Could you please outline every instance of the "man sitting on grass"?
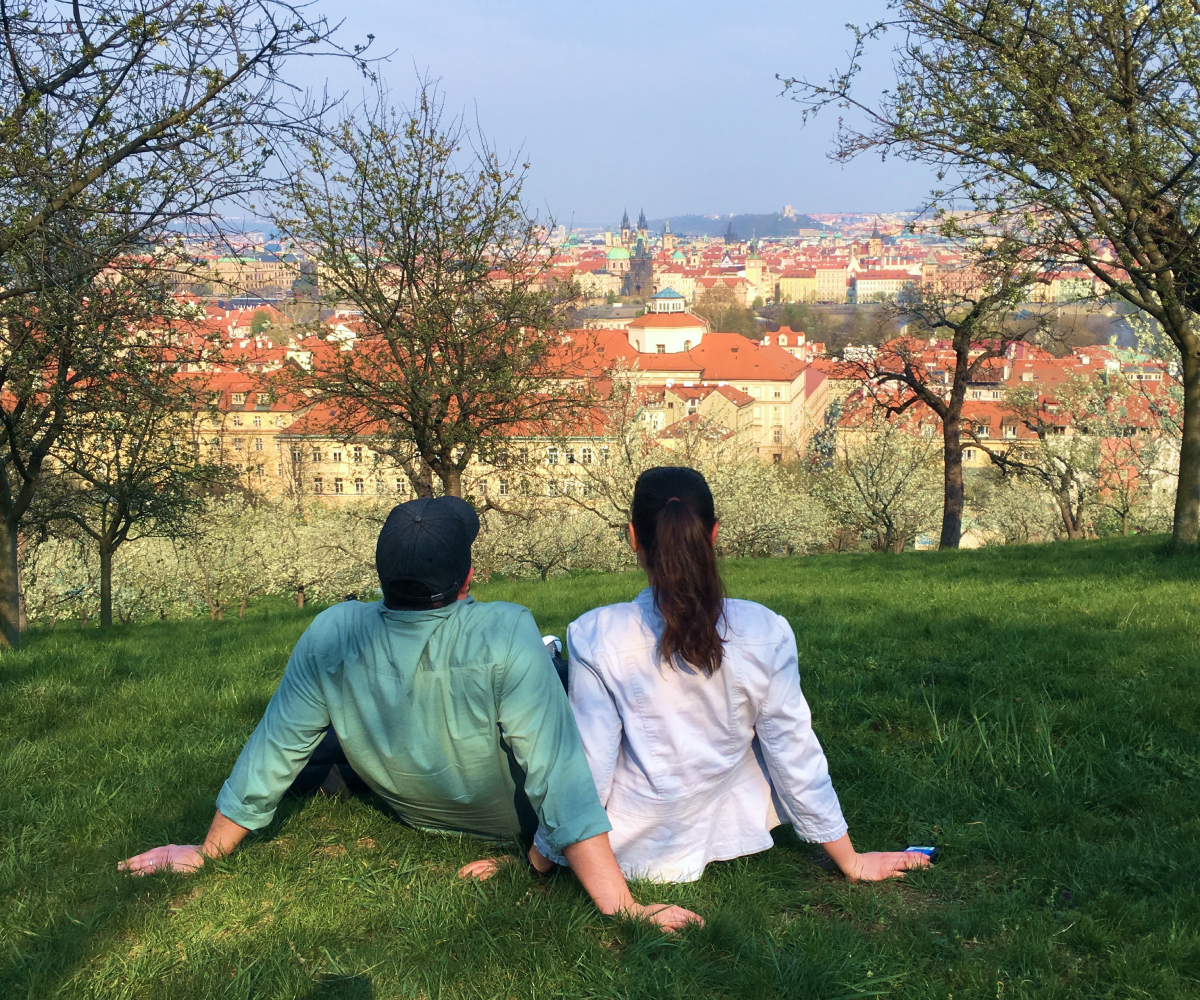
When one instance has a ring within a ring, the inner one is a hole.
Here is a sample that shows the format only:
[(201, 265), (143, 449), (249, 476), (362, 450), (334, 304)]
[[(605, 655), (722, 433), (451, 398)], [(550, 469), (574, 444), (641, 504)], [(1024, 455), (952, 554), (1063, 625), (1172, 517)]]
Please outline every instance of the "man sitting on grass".
[[(278, 803), (322, 741), (359, 777), (410, 825), (434, 831), (470, 835), (494, 841), (530, 840), (538, 822), (603, 913), (643, 917), (669, 930), (699, 917), (682, 907), (641, 905), (633, 900), (608, 842), (610, 824), (600, 803), (569, 703), (529, 610), (504, 602), (477, 603), (469, 595), (472, 545), (480, 526), (473, 508), (459, 498), (421, 498), (393, 508), (377, 541), (376, 560), (383, 601), (340, 603), (320, 613), (298, 641), (277, 690), (217, 798), (217, 811), (203, 845), (159, 847), (122, 862), (120, 869), (142, 874), (168, 868), (190, 871), (233, 850), (249, 832), (269, 825)], [(491, 858), (465, 866), (459, 876), (489, 877), (501, 859)]]

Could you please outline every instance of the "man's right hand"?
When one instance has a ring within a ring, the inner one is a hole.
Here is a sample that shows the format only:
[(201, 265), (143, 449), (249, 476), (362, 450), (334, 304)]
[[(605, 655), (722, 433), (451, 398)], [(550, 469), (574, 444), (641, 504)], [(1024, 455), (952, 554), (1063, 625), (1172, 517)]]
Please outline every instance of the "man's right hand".
[(193, 872), (204, 864), (205, 857), (199, 845), (179, 845), (169, 844), (140, 854), (119, 863), (118, 869), (139, 876), (172, 869), (187, 873)]

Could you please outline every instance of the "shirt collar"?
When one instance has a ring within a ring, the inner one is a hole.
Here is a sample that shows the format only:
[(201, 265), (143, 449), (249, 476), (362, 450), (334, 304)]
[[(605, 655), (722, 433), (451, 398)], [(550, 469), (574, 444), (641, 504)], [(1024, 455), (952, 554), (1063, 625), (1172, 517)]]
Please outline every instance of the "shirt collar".
[(472, 604), (476, 601), (471, 595), (462, 600), (457, 600), (441, 608), (417, 610), (403, 609), (388, 609), (381, 599), (378, 603), (379, 613), (384, 620), (389, 621), (412, 623), (417, 623), (449, 618), (459, 611), (461, 605)]

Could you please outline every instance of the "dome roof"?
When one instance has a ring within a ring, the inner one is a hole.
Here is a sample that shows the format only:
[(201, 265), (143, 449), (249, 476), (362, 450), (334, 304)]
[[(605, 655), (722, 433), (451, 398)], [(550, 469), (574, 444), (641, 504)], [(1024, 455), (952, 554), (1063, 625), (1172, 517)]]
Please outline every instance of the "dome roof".
[(684, 255), (680, 250), (676, 250), (671, 256), (673, 260), (677, 259), (681, 260), (684, 259)]
[(629, 259), (630, 255), (629, 250), (623, 247), (614, 247), (609, 250), (606, 256), (606, 260), (620, 260)]

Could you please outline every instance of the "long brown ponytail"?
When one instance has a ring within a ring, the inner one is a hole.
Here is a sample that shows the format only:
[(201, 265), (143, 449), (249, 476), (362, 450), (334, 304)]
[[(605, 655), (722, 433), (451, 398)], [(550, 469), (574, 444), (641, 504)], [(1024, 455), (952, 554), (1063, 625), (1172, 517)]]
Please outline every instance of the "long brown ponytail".
[(654, 593), (655, 605), (665, 622), (659, 645), (661, 656), (671, 664), (678, 658), (710, 675), (721, 666), (723, 640), (720, 633), (724, 588), (718, 571), (711, 535), (716, 522), (713, 497), (702, 474), (687, 467), (658, 467), (643, 471), (636, 483), (630, 511), (642, 561)]

